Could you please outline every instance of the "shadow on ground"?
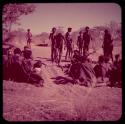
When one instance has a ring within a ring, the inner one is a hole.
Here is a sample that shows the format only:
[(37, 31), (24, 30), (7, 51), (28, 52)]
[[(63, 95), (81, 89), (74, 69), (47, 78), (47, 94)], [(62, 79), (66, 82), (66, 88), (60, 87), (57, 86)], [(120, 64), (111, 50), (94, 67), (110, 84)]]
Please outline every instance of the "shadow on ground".
[(49, 58), (37, 57), (36, 58), (43, 59), (47, 59)]
[(38, 44), (35, 46), (46, 47), (49, 45), (47, 44)]
[(50, 78), (54, 80), (52, 81), (56, 84), (65, 84), (70, 83), (74, 84), (74, 81), (68, 77), (58, 76), (56, 77)]

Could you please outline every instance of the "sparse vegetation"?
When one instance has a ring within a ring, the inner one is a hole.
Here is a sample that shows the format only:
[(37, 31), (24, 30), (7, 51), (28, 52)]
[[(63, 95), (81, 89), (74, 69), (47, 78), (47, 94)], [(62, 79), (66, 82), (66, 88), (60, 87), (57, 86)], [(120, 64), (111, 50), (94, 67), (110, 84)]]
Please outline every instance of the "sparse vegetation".
[[(74, 85), (69, 82), (65, 84), (55, 84), (53, 79), (50, 79), (57, 76), (65, 76), (61, 69), (56, 66), (55, 65), (51, 66), (50, 61), (46, 61), (46, 59), (42, 59), (44, 63), (45, 61), (48, 66), (48, 68), (42, 67), (42, 72), (43, 70), (42, 77), (44, 78), (45, 82), (44, 87), (36, 87), (33, 85), (25, 83), (21, 83), (8, 81), (3, 81), (3, 116), (5, 120), (12, 121), (58, 121), (56, 120), (63, 121), (70, 120), (74, 121), (76, 120), (81, 121), (79, 120), (86, 121), (113, 121), (117, 120), (121, 117), (122, 109), (122, 90), (123, 89), (114, 87), (112, 88), (104, 86), (97, 87), (92, 89), (82, 86), (78, 85)], [(39, 57), (37, 56), (44, 58), (49, 58), (49, 47), (44, 47), (32, 46), (34, 58)], [(115, 48), (114, 52), (118, 54), (119, 50)], [(98, 54), (96, 53), (93, 57), (93, 58), (98, 56)], [(98, 53), (102, 53), (99, 49)]]

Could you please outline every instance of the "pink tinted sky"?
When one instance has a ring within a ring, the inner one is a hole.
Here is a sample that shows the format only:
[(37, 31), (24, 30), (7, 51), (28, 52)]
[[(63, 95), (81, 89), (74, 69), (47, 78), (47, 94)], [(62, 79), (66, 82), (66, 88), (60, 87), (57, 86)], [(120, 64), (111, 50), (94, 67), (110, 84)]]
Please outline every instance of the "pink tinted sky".
[(120, 6), (114, 3), (45, 3), (40, 3), (38, 4), (34, 4), (36, 5), (36, 9), (34, 13), (26, 16), (22, 16), (20, 17), (20, 21), (21, 25), (19, 26), (13, 26), (13, 29), (24, 28), (26, 31), (28, 27), (29, 28), (31, 29), (32, 33), (37, 34), (41, 33), (42, 32), (50, 32), (50, 31), (53, 26), (58, 27), (58, 26), (62, 26), (64, 27), (64, 31), (66, 31), (67, 27), (72, 27), (74, 31), (75, 30), (78, 30), (80, 27), (87, 26), (93, 27), (94, 26), (104, 25), (108, 23), (113, 20), (119, 23), (121, 22), (121, 10)]

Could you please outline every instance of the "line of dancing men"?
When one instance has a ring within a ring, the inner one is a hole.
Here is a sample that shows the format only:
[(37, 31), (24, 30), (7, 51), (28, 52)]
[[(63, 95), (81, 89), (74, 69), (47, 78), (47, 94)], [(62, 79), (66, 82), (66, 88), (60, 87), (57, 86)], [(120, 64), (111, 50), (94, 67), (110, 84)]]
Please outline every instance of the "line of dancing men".
[[(51, 41), (51, 59), (53, 63), (54, 61), (58, 63), (60, 63), (62, 53), (63, 45), (64, 44), (65, 46), (63, 47), (67, 49), (66, 50), (65, 60), (67, 60), (67, 58), (71, 58), (72, 57), (73, 49), (73, 40), (71, 35), (72, 31), (72, 28), (68, 28), (68, 30), (64, 37), (62, 34), (63, 33), (56, 33), (56, 28), (52, 28), (52, 32), (50, 34), (49, 38)], [(85, 28), (85, 32), (80, 31), (79, 34), (78, 38), (77, 39), (77, 46), (79, 50), (79, 52), (81, 55), (85, 55), (87, 54), (89, 50), (89, 46), (90, 42), (92, 39), (91, 35), (89, 31), (89, 27), (88, 26)], [(111, 35), (108, 30), (105, 30), (104, 40), (103, 42), (102, 49), (103, 47), (104, 56), (107, 56), (111, 58), (113, 62), (113, 57), (112, 53), (113, 49), (113, 41), (111, 37)], [(58, 57), (60, 58), (57, 58)]]

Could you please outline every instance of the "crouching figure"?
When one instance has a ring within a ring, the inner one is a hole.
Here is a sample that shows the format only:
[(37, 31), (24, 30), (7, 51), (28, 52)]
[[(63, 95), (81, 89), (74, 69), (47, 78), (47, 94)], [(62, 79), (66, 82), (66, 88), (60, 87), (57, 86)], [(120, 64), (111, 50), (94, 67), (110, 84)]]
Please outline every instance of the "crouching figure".
[(83, 56), (80, 56), (82, 57), (78, 57), (80, 58), (76, 60), (78, 61), (72, 62), (72, 63), (69, 69), (69, 74), (73, 79), (75, 82), (81, 85), (88, 86), (93, 86), (91, 87), (95, 86), (96, 82), (96, 78), (95, 73), (91, 64), (92, 63), (88, 61), (87, 57)]
[(24, 55), (24, 57), (22, 61), (21, 66), (22, 72), (21, 70), (22, 74), (21, 77), (22, 81), (35, 84), (37, 86), (43, 86), (44, 81), (42, 77), (41, 76), (41, 67), (42, 65), (40, 61), (39, 61), (34, 64), (33, 65), (33, 60), (31, 58), (31, 52), (29, 51), (30, 52), (25, 52)]

